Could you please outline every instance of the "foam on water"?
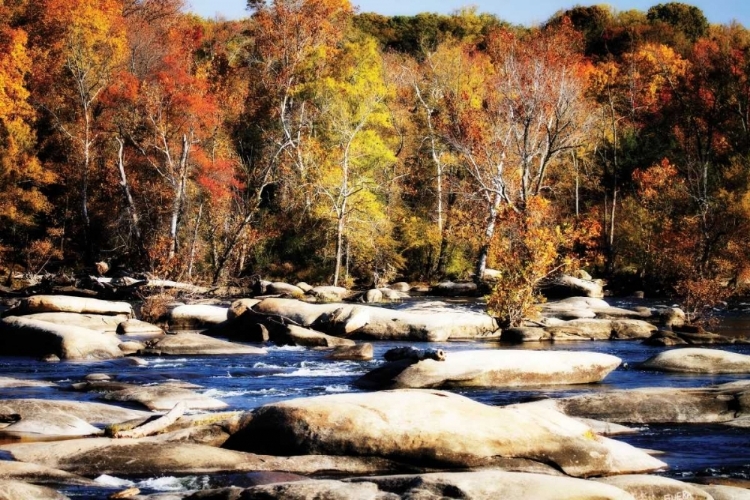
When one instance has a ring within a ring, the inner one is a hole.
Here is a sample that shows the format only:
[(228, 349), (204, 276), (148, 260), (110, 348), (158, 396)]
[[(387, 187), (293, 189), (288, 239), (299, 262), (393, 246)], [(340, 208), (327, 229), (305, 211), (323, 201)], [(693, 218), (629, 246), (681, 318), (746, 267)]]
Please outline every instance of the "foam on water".
[(113, 476), (104, 474), (94, 479), (94, 482), (104, 487), (119, 488), (128, 488), (132, 487), (136, 484), (131, 481)]

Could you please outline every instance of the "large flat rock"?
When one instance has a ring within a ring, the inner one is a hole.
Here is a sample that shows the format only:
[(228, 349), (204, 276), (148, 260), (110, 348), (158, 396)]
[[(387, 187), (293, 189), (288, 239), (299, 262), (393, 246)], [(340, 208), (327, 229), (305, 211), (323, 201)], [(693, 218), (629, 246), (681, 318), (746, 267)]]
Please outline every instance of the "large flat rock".
[(227, 320), (227, 315), (229, 308), (220, 306), (203, 304), (194, 304), (192, 305), (183, 305), (176, 307), (169, 312), (168, 321), (171, 329), (199, 329), (217, 325)]
[(75, 360), (108, 359), (123, 357), (123, 352), (119, 349), (120, 340), (114, 335), (70, 325), (62, 325), (21, 317), (10, 316), (0, 319), (0, 351), (6, 354), (26, 356), (44, 356), (53, 354), (64, 360)]
[(414, 363), (397, 361), (376, 369), (359, 379), (356, 383), (363, 387), (394, 388), (481, 387), (511, 387), (567, 384), (584, 384), (598, 382), (620, 365), (621, 360), (614, 356), (599, 353), (558, 351), (526, 351), (521, 354), (516, 350), (474, 350), (448, 353), (443, 361), (427, 359)]
[(11, 480), (4, 480), (0, 479), (0, 499), (15, 500), (68, 500), (68, 497), (51, 488), (29, 484), (21, 481)]
[(297, 399), (268, 405), (256, 410), (248, 423), (225, 443), (226, 448), (275, 455), (304, 455), (308, 454), (374, 456), (408, 462), (416, 465), (460, 468), (486, 466), (496, 458), (524, 458), (556, 466), (571, 476), (585, 476), (643, 472), (665, 467), (664, 463), (629, 445), (598, 436), (589, 427), (554, 410), (542, 407), (516, 408), (507, 409), (488, 406), (449, 392), (408, 389), (365, 394), (357, 393)]
[(104, 314), (88, 314), (68, 312), (45, 312), (25, 315), (24, 319), (31, 319), (48, 322), (60, 325), (68, 325), (77, 326), (97, 331), (103, 332), (116, 333), (119, 324), (128, 320), (129, 316), (125, 314), (110, 315)]
[(691, 484), (664, 477), (648, 475), (621, 475), (623, 476), (610, 477), (598, 479), (596, 481), (616, 487), (626, 491), (638, 499), (648, 499), (652, 498), (665, 499), (669, 498), (676, 499), (707, 500), (714, 500), (712, 496), (706, 491)]
[(122, 302), (108, 301), (96, 299), (62, 295), (38, 295), (22, 299), (19, 305), (7, 312), (7, 315), (23, 315), (35, 313), (60, 312), (87, 314), (118, 315), (122, 314), (130, 317), (134, 316), (133, 308), (128, 302)]
[(662, 352), (640, 364), (640, 368), (668, 372), (693, 373), (715, 373), (719, 374), (750, 373), (750, 356), (716, 349), (696, 348), (679, 348)]
[(147, 343), (147, 347), (140, 354), (161, 355), (217, 355), (264, 354), (268, 351), (262, 348), (235, 343), (218, 339), (205, 335), (194, 333), (179, 333), (177, 334), (164, 336)]
[(444, 341), (451, 339), (469, 339), (495, 337), (499, 336), (498, 326), (493, 318), (486, 314), (470, 312), (401, 311), (370, 306), (342, 304), (310, 304), (290, 299), (268, 298), (252, 307), (258, 313), (283, 317), (296, 323), (301, 326), (315, 329), (331, 335), (380, 340)]

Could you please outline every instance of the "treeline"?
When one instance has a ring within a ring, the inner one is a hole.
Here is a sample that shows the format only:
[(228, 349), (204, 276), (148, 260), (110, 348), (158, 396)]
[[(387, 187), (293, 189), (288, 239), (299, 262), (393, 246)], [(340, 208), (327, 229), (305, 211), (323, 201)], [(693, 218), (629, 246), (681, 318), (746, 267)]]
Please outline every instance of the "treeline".
[[(3, 272), (78, 269), (100, 260), (166, 277), (214, 283), (249, 275), (337, 283), (399, 276), (413, 280), (481, 276), (487, 266), (500, 271), (502, 289), (520, 290), (561, 269), (581, 267), (642, 289), (718, 298), (717, 277), (741, 284), (750, 261), (750, 37), (743, 25), (710, 25), (699, 9), (682, 3), (660, 4), (646, 11), (617, 12), (602, 6), (574, 7), (531, 29), (468, 9), (449, 16), (428, 14), (400, 18), (356, 13), (347, 0), (248, 0), (249, 18), (241, 21), (208, 20), (183, 13), (182, 0), (16, 0), (0, 4), (0, 262)], [(496, 297), (499, 310), (519, 298)]]

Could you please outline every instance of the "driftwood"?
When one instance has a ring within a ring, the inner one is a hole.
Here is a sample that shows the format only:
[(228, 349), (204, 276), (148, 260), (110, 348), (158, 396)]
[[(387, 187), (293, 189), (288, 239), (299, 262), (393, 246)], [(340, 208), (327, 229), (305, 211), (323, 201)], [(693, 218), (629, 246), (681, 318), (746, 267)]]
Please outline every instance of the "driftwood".
[(186, 406), (184, 402), (178, 402), (171, 410), (164, 415), (153, 420), (150, 420), (143, 424), (131, 429), (114, 431), (112, 438), (140, 438), (156, 434), (160, 432), (176, 422), (185, 412)]

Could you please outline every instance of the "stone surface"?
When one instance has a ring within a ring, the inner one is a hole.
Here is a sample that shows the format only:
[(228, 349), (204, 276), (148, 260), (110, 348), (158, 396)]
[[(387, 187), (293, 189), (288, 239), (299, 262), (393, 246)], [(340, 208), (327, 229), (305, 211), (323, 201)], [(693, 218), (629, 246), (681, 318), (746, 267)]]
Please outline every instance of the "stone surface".
[(557, 278), (542, 288), (542, 293), (547, 297), (553, 298), (566, 297), (583, 297), (600, 298), (604, 296), (602, 282), (599, 280), (588, 280), (565, 275)]
[(225, 341), (213, 338), (209, 336), (195, 333), (177, 333), (179, 334), (165, 336), (146, 343), (146, 347), (140, 354), (161, 355), (220, 355), (243, 354), (265, 354), (266, 350), (262, 348)]
[(12, 480), (0, 480), (0, 499), (5, 500), (67, 500), (68, 497), (51, 488), (29, 484), (24, 482)]
[(19, 305), (7, 312), (7, 315), (23, 315), (35, 313), (56, 312), (62, 312), (88, 314), (117, 315), (123, 314), (129, 317), (135, 316), (131, 305), (125, 302), (106, 301), (97, 299), (62, 295), (38, 295), (22, 299)]
[(70, 325), (59, 325), (43, 321), (11, 316), (0, 319), (0, 351), (6, 354), (38, 357), (54, 355), (63, 360), (110, 359), (124, 356), (119, 347), (120, 340), (113, 334), (109, 334)]
[(81, 476), (60, 470), (30, 463), (7, 460), (0, 460), (0, 480), (11, 480), (27, 482), (37, 484), (74, 485), (72, 486), (94, 486), (96, 483)]
[(400, 388), (404, 387), (419, 388), (455, 387), (511, 387), (568, 384), (586, 384), (600, 381), (622, 362), (619, 358), (605, 354), (587, 352), (549, 351), (527, 351), (520, 355), (516, 350), (476, 350), (449, 352), (443, 361), (427, 359), (414, 363), (398, 361), (373, 370), (356, 381), (359, 386), (370, 388)]
[(236, 300), (232, 303), (227, 312), (227, 319), (231, 320), (240, 316), (247, 310), (250, 309), (261, 301), (260, 299), (246, 298)]
[(266, 293), (272, 295), (286, 295), (291, 297), (296, 298), (302, 297), (305, 293), (302, 289), (294, 285), (282, 282), (274, 282), (266, 286)]
[(315, 456), (294, 456), (290, 457), (257, 455), (197, 444), (182, 442), (165, 442), (157, 438), (129, 439), (92, 438), (40, 443), (21, 443), (0, 446), (0, 450), (8, 453), (16, 460), (62, 470), (87, 477), (97, 477), (102, 474), (117, 475), (146, 475), (150, 477), (172, 475), (208, 474), (226, 471), (232, 472), (249, 471), (275, 471), (309, 475), (329, 474), (333, 470), (338, 474), (355, 475), (378, 474), (391, 474), (405, 469), (403, 464), (372, 457)]
[(694, 485), (710, 495), (715, 500), (750, 500), (750, 489), (741, 488), (732, 486), (716, 485)]
[(633, 496), (618, 488), (591, 481), (567, 477), (491, 470), (471, 472), (435, 473), (417, 475), (405, 475), (359, 478), (350, 480), (375, 483), (380, 490), (398, 494), (400, 499), (437, 499), (448, 498), (480, 500), (512, 499), (555, 500), (633, 500)]
[(184, 403), (188, 409), (201, 409), (205, 410), (214, 409), (222, 409), (226, 407), (226, 403), (214, 398), (203, 395), (179, 384), (167, 383), (159, 385), (139, 386), (130, 384), (106, 382), (89, 382), (76, 385), (77, 390), (94, 391), (101, 394), (103, 398), (110, 401), (127, 402), (136, 402), (153, 411), (169, 411), (179, 402)]
[(362, 343), (349, 346), (338, 346), (326, 356), (326, 359), (337, 360), (344, 360), (367, 361), (372, 360), (374, 356), (374, 349), (372, 344), (368, 343)]
[(312, 347), (325, 347), (352, 346), (356, 343), (353, 340), (336, 337), (307, 328), (291, 325), (286, 325), (285, 327), (277, 329), (273, 329), (269, 331), (270, 340), (279, 345), (294, 345)]
[(228, 308), (214, 305), (200, 304), (194, 304), (192, 305), (184, 305), (176, 307), (169, 312), (168, 322), (171, 329), (200, 329), (219, 324), (226, 320), (228, 316)]
[(141, 337), (152, 336), (160, 336), (165, 334), (164, 330), (160, 327), (147, 322), (135, 319), (130, 319), (117, 325), (116, 333), (121, 335), (130, 336), (137, 336)]
[(679, 348), (662, 352), (640, 364), (641, 368), (645, 369), (668, 372), (693, 373), (715, 373), (719, 374), (744, 373), (750, 373), (750, 356), (716, 349), (692, 348)]
[(664, 467), (663, 463), (628, 445), (595, 435), (590, 428), (551, 409), (540, 407), (506, 409), (488, 406), (452, 393), (430, 390), (397, 390), (366, 394), (356, 393), (296, 399), (264, 406), (254, 412), (248, 423), (225, 443), (226, 448), (278, 455), (308, 454), (374, 456), (408, 462), (418, 466), (471, 467), (490, 465), (495, 457), (522, 458), (554, 465), (573, 477), (650, 471)]
[(127, 320), (128, 316), (124, 314), (111, 315), (101, 314), (87, 314), (68, 312), (46, 312), (24, 315), (24, 318), (48, 322), (60, 325), (67, 325), (76, 326), (102, 332), (106, 332), (113, 333), (117, 331), (118, 325)]
[(465, 339), (495, 337), (500, 335), (495, 320), (484, 313), (467, 312), (405, 311), (360, 305), (332, 304), (310, 304), (288, 299), (267, 299), (252, 307), (257, 313), (280, 316), (305, 327), (310, 327), (333, 336), (351, 336), (357, 338), (384, 340), (443, 341), (450, 339)]
[(709, 494), (696, 486), (673, 479), (659, 476), (643, 475), (623, 475), (621, 476), (609, 477), (596, 479), (595, 481), (617, 487), (631, 494), (637, 499), (665, 499), (669, 498), (678, 499), (705, 500), (714, 500)]

